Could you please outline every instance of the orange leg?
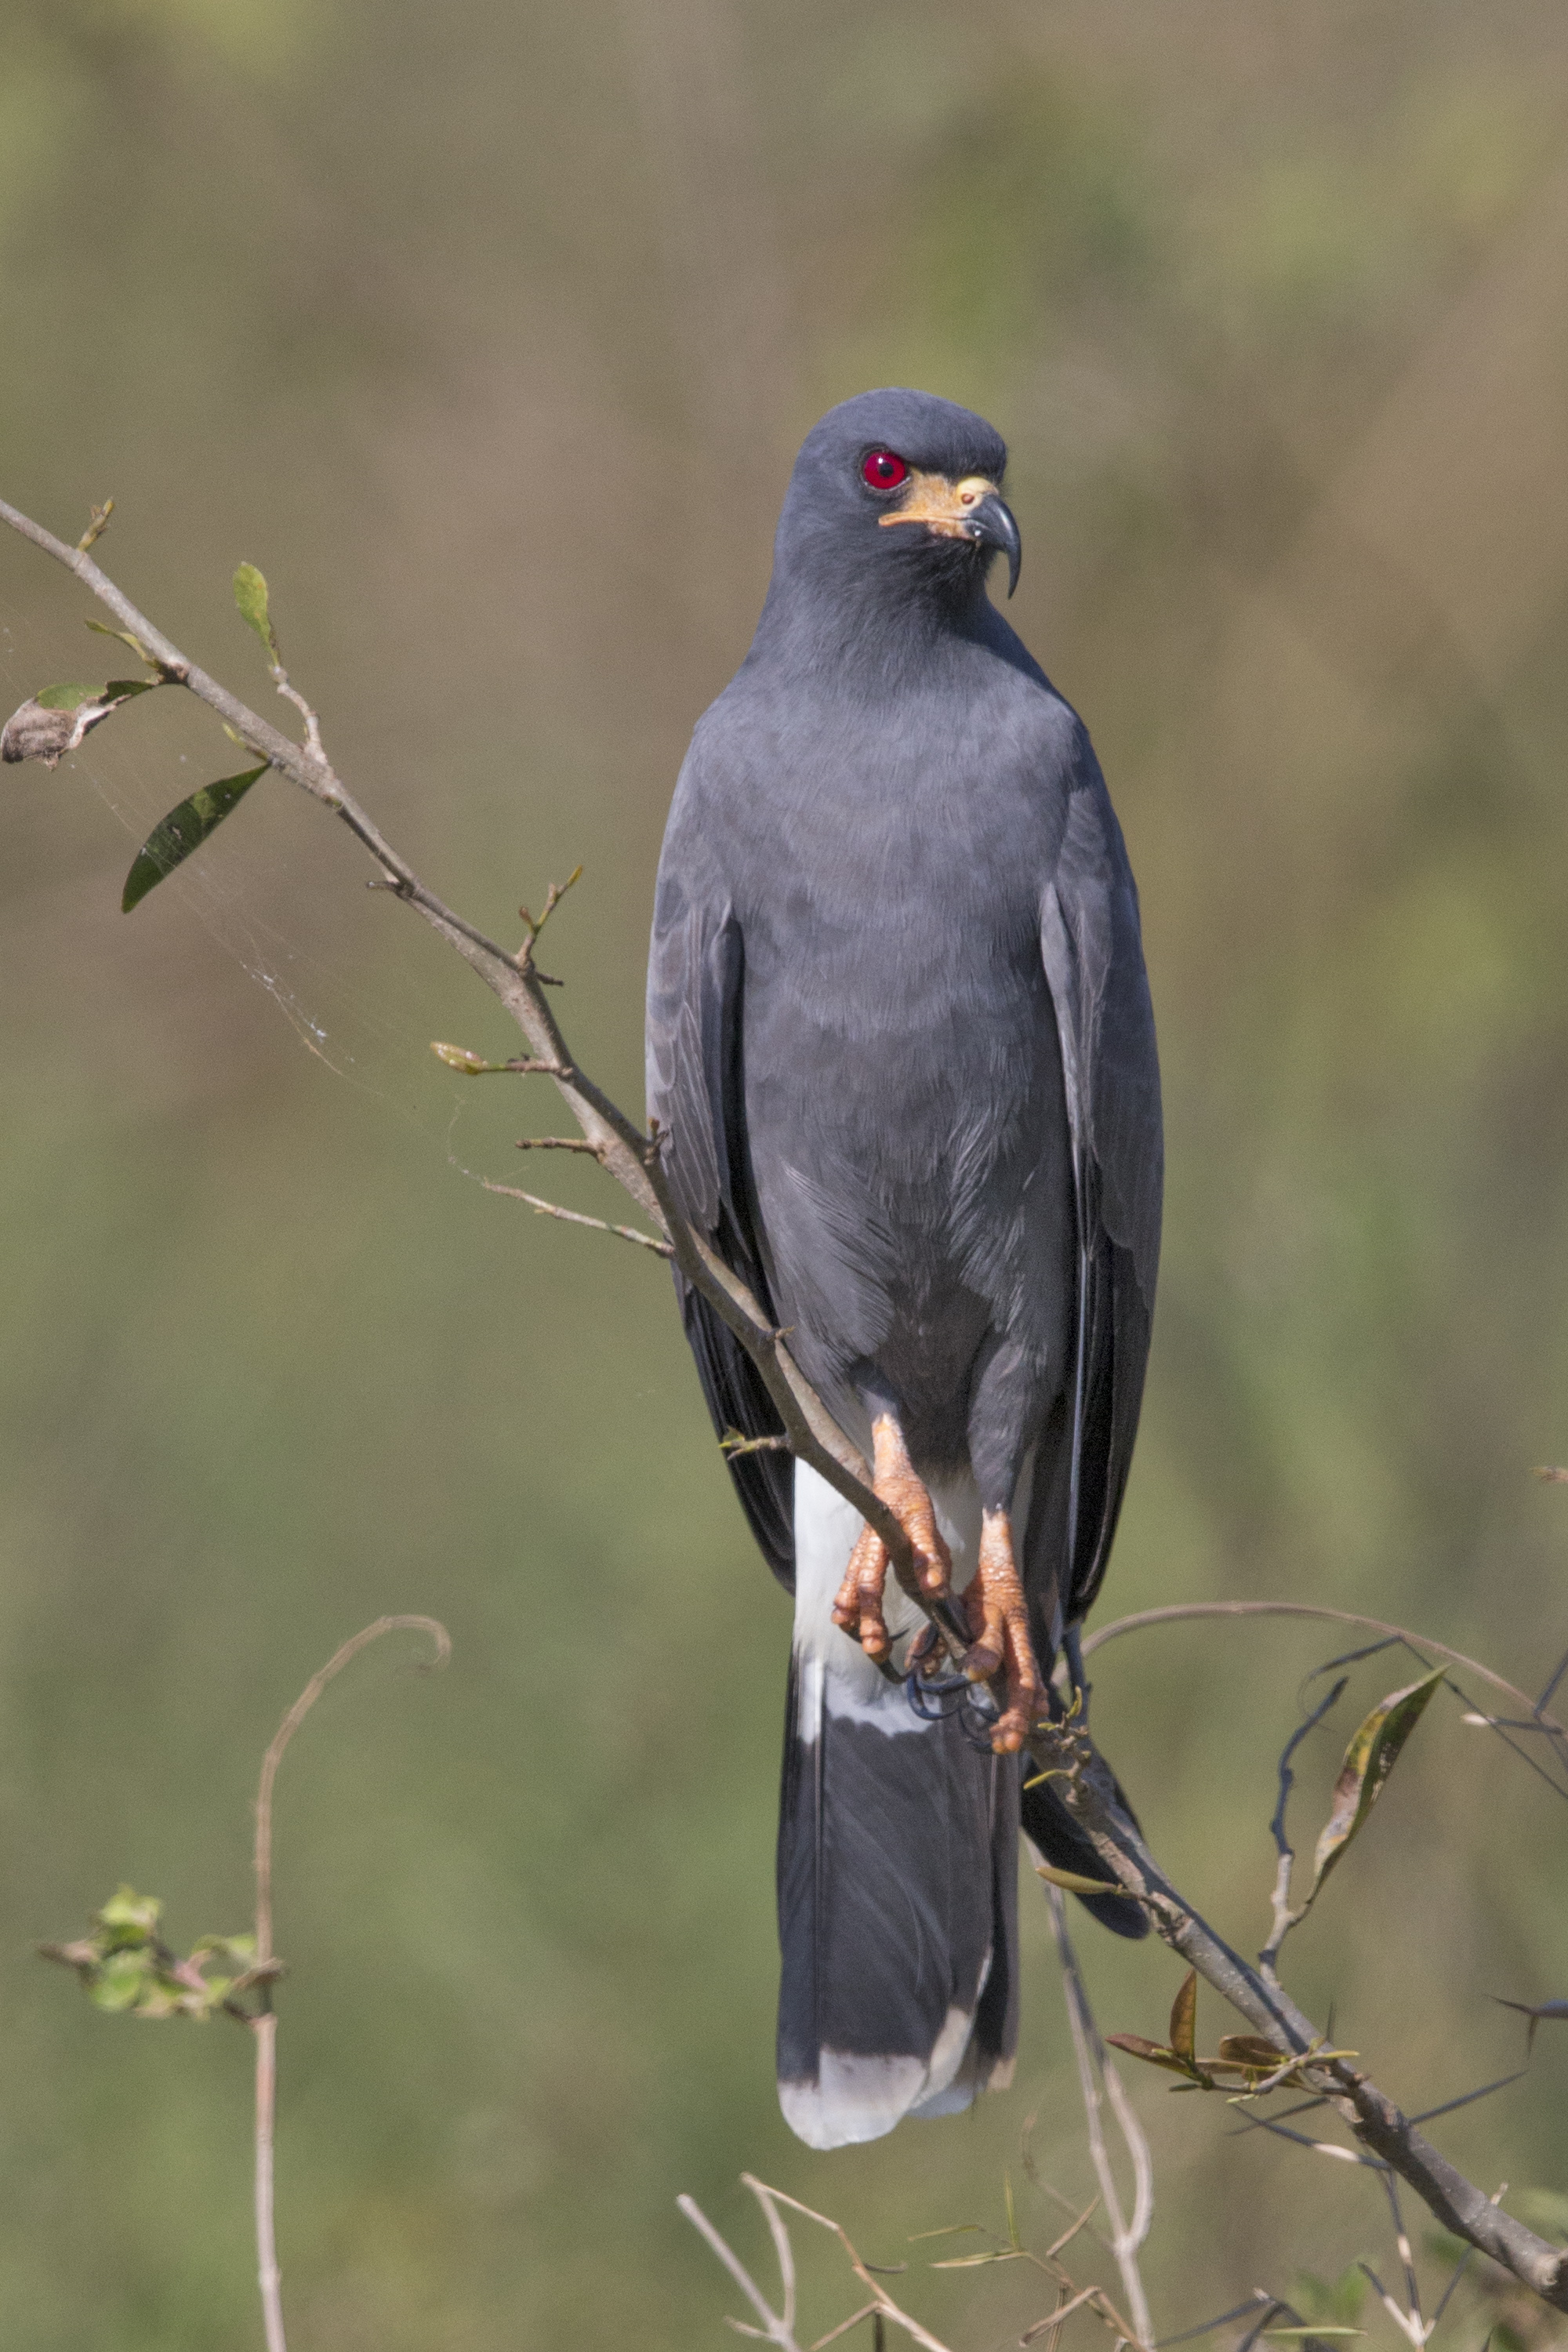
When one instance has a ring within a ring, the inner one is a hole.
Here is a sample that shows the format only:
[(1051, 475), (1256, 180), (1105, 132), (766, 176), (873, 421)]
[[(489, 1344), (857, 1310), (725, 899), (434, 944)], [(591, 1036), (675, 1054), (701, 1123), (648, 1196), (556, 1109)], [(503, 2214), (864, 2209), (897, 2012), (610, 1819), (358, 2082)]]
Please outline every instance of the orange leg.
[[(873, 1423), (873, 1484), (876, 1494), (896, 1515), (913, 1550), (916, 1576), (922, 1591), (934, 1596), (949, 1591), (951, 1556), (937, 1526), (929, 1493), (914, 1469), (895, 1418), (883, 1412)], [(891, 1647), (883, 1605), (889, 1555), (880, 1538), (867, 1526), (856, 1542), (832, 1613), (834, 1624), (858, 1640), (867, 1655), (878, 1660), (888, 1656)]]
[(1017, 1752), (1046, 1706), (1046, 1694), (1030, 1636), (1026, 1604), (1014, 1554), (1008, 1513), (999, 1509), (984, 1512), (977, 1570), (965, 1596), (974, 1643), (964, 1662), (963, 1671), (972, 1681), (986, 1681), (1005, 1669), (1006, 1705), (993, 1731), (992, 1747), (996, 1754)]

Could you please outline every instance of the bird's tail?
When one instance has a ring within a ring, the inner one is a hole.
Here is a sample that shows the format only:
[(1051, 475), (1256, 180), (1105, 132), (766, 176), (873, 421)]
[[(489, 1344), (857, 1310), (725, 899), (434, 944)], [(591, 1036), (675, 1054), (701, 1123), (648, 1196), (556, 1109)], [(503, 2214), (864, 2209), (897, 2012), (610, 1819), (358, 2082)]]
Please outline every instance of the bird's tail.
[[(913, 1711), (900, 1685), (888, 1680), (831, 1624), (830, 1607), (859, 1525), (858, 1515), (805, 1465), (795, 1465), (796, 1615), (785, 1736), (778, 1866), (782, 1972), (778, 2042), (779, 2096), (787, 2122), (805, 2142), (820, 2149), (879, 2137), (906, 2116), (951, 2114), (1010, 2080), (1017, 2031), (1016, 1861), (1019, 1811), (1017, 1762), (972, 1747), (958, 1718), (926, 1722)], [(890, 1582), (886, 1608), (896, 1647), (924, 1621)]]

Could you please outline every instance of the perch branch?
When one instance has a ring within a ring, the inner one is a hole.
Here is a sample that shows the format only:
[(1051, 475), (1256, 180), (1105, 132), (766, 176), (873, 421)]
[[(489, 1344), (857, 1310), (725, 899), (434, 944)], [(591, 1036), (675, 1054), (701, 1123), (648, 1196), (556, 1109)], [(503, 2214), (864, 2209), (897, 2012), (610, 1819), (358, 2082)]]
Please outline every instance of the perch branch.
[[(521, 1030), (532, 1060), (548, 1072), (605, 1168), (666, 1234), (681, 1277), (709, 1303), (751, 1354), (779, 1413), (794, 1454), (807, 1463), (852, 1505), (887, 1546), (901, 1584), (915, 1591), (912, 1556), (901, 1523), (870, 1487), (868, 1464), (839, 1430), (799, 1370), (755, 1296), (680, 1214), (660, 1163), (657, 1139), (648, 1137), (574, 1064), (532, 962), (531, 945), (542, 925), (525, 917), (530, 937), (516, 958), (460, 917), (432, 893), (349, 793), (321, 744), (319, 728), (303, 747), (280, 732), (191, 660), (142, 614), (83, 550), (62, 541), (15, 507), (0, 499), (0, 520), (67, 568), (132, 633), (165, 680), (184, 686), (216, 712), (246, 746), (337, 816), (372, 855), (384, 885), (410, 907), (470, 965)], [(952, 1648), (967, 1647), (968, 1633), (959, 1612), (939, 1605), (940, 1627)], [(554, 892), (546, 911), (552, 912), (568, 885)]]
[[(373, 856), (379, 883), (405, 902), (465, 960), (502, 1003), (607, 1170), (665, 1235), (681, 1277), (710, 1304), (752, 1359), (778, 1412), (792, 1453), (818, 1472), (884, 1541), (898, 1576), (956, 1655), (968, 1649), (967, 1623), (953, 1603), (921, 1594), (914, 1580), (910, 1546), (899, 1519), (871, 1489), (866, 1460), (837, 1426), (753, 1294), (681, 1215), (661, 1163), (661, 1137), (645, 1134), (574, 1063), (531, 961), (534, 923), (521, 955), (513, 956), (445, 905), (402, 858), (340, 780), (308, 715), (304, 746), (282, 734), (195, 664), (147, 620), (83, 549), (66, 543), (2, 499), (0, 519), (71, 572), (128, 630), (163, 681), (183, 685), (217, 714), (245, 745), (339, 818)], [(1061, 1780), (1064, 1801), (1094, 1845), (1108, 1876), (1142, 1902), (1161, 1937), (1258, 2030), (1299, 2054), (1323, 2046), (1306, 2016), (1238, 1957), (1171, 1886), (1116, 1799), (1113, 1780), (1080, 1726), (1042, 1724), (1028, 1743), (1037, 1769)], [(1556, 2308), (1568, 2311), (1568, 2255), (1505, 2215), (1431, 2147), (1369, 2078), (1342, 2058), (1315, 2069), (1314, 2080), (1363, 2143), (1401, 2175), (1446, 2226), (1503, 2264)], [(1225, 1602), (1151, 1611), (1107, 1627), (1083, 1644), (1085, 1654), (1141, 1625), (1196, 1616), (1298, 1614), (1373, 1626), (1377, 1622), (1292, 1603)], [(1568, 1746), (1568, 1737), (1525, 1696), (1461, 1654), (1433, 1643), (1433, 1653), (1481, 1675)], [(900, 2313), (895, 2321), (926, 2346), (941, 2349)], [(1376, 1627), (1391, 1638), (1405, 1639), (1402, 1628)]]

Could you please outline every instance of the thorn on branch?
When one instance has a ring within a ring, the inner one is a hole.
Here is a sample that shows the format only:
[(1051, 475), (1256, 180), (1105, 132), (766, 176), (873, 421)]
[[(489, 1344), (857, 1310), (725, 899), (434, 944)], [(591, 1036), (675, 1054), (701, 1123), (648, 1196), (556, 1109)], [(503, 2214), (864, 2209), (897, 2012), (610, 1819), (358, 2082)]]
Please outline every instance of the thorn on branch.
[(1528, 2021), (1527, 2036), (1527, 2055), (1532, 2052), (1536, 2032), (1541, 2021), (1568, 2018), (1568, 2000), (1555, 2000), (1535, 2005), (1525, 2004), (1501, 1997), (1493, 1997), (1496, 2003), (1525, 2015)]

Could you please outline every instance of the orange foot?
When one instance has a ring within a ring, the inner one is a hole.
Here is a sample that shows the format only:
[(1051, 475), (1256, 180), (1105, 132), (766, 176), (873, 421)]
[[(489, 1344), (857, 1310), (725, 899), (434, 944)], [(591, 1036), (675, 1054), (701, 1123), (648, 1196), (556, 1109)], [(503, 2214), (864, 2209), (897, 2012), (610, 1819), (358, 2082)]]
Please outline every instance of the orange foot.
[[(932, 1597), (949, 1592), (951, 1560), (948, 1548), (937, 1528), (929, 1492), (914, 1470), (896, 1420), (884, 1412), (873, 1423), (873, 1487), (899, 1519), (914, 1553), (915, 1576), (922, 1591)], [(888, 1657), (892, 1647), (884, 1615), (884, 1591), (889, 1561), (886, 1546), (868, 1526), (864, 1528), (855, 1545), (832, 1612), (833, 1622), (858, 1641), (867, 1655), (878, 1661)]]
[(1015, 1558), (1008, 1514), (1001, 1509), (984, 1512), (977, 1570), (965, 1595), (973, 1644), (963, 1663), (963, 1672), (972, 1682), (988, 1681), (1005, 1669), (1006, 1704), (991, 1734), (995, 1754), (1018, 1752), (1046, 1705), (1046, 1695), (1029, 1633), (1027, 1609)]

